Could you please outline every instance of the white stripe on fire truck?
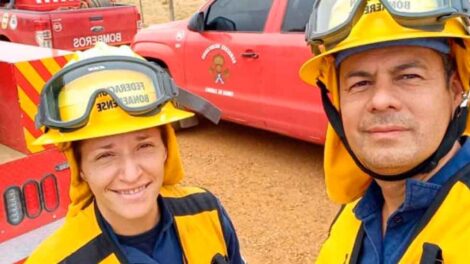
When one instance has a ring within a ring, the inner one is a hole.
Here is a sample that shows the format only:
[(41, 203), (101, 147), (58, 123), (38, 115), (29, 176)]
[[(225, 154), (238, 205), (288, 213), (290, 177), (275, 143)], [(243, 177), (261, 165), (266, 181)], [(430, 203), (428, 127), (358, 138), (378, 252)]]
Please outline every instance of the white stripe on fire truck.
[(63, 224), (65, 218), (61, 218), (61, 219), (16, 237), (12, 239), (6, 241), (0, 244), (0, 263), (15, 263), (29, 256), (34, 249), (47, 237), (52, 234), (55, 230)]

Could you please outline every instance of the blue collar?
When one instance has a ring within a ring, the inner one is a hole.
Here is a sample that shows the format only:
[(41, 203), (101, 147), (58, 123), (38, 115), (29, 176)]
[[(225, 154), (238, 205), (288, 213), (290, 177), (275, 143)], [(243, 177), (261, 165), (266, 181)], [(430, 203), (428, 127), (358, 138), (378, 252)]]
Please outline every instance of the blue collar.
[[(462, 137), (460, 143), (461, 141), (462, 146), (456, 154), (434, 175), (426, 182), (414, 179), (406, 179), (405, 201), (396, 212), (404, 212), (428, 208), (443, 185), (460, 170), (470, 162), (470, 139), (468, 142), (466, 137)], [(361, 220), (361, 221), (375, 213), (382, 210), (383, 202), (384, 202), (381, 190), (377, 183), (373, 181), (362, 198), (356, 206), (354, 212), (357, 218)]]
[[(161, 225), (160, 229), (159, 234), (163, 234), (165, 232), (170, 228), (172, 228), (173, 222), (173, 216), (171, 212), (167, 206), (164, 202), (162, 197), (159, 195), (157, 199), (157, 202), (159, 206), (160, 214), (161, 214), (159, 223), (156, 225)], [(119, 241), (117, 237), (110, 224), (103, 218), (105, 226), (107, 232), (113, 240), (119, 247), (123, 252), (128, 253), (129, 248), (119, 243)], [(159, 241), (162, 237), (163, 236), (159, 235), (156, 240), (155, 244), (159, 244)]]

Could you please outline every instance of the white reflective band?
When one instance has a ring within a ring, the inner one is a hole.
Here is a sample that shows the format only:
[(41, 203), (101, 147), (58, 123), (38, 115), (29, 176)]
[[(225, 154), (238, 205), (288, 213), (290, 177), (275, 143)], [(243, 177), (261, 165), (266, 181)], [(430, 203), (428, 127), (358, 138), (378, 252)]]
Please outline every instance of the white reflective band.
[(44, 239), (50, 235), (59, 227), (64, 223), (64, 218), (61, 219), (16, 237), (6, 241), (0, 244), (0, 263), (15, 263), (28, 257), (32, 252)]
[(460, 105), (460, 107), (464, 107), (468, 106), (469, 96), (469, 91), (468, 91), (464, 93), (463, 92), (463, 97), (462, 101)]
[(36, 0), (37, 5), (38, 4), (42, 4), (42, 0)]

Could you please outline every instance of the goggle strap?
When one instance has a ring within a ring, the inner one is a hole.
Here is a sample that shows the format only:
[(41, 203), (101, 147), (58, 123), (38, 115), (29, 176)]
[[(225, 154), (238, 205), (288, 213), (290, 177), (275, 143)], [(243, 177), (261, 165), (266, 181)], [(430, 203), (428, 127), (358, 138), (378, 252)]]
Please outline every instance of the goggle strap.
[(221, 115), (221, 111), (217, 107), (201, 97), (179, 88), (179, 94), (175, 97), (175, 101), (180, 105), (194, 112), (196, 112), (202, 115), (209, 120), (217, 125), (220, 120)]
[(38, 107), (38, 111), (35, 117), (35, 127), (36, 129), (40, 129), (42, 126), (44, 121), (43, 120), (44, 111), (42, 105), (44, 104), (39, 104)]
[(321, 54), (321, 51), (318, 44), (311, 44), (310, 47), (311, 45), (311, 50), (314, 55), (318, 55)]

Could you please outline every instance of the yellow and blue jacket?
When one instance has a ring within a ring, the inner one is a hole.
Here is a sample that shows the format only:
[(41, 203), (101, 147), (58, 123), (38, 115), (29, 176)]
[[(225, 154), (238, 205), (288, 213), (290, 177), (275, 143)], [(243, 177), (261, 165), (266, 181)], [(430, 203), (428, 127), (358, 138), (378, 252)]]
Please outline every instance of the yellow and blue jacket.
[[(234, 229), (232, 236), (228, 235), (226, 225), (222, 220), (224, 216), (228, 219), (216, 197), (201, 188), (180, 186), (179, 182), (183, 179), (183, 169), (174, 131), (170, 125), (165, 125), (166, 132), (167, 158), (165, 165), (163, 184), (160, 193), (161, 198), (171, 213), (171, 219), (182, 253), (181, 259), (187, 264), (210, 264), (214, 259), (224, 260), (232, 257), (236, 260), (232, 263), (243, 263), (239, 252), (238, 243)], [(70, 142), (59, 146), (63, 150), (70, 165), (71, 179), (70, 194), (71, 200), (64, 224), (35, 250), (25, 263), (43, 264), (48, 263), (129, 263), (129, 257), (119, 244), (107, 230), (105, 221), (99, 212), (88, 184), (79, 177), (79, 169)], [(226, 237), (232, 237), (236, 241), (228, 241), (236, 246), (229, 251), (227, 246)], [(173, 260), (167, 260), (173, 264)]]
[[(435, 199), (428, 208), (414, 230), (406, 249), (398, 263), (467, 263), (470, 258), (470, 207), (470, 165), (467, 165), (455, 175), (440, 189)], [(355, 217), (354, 210), (360, 199), (348, 204), (343, 207), (331, 227), (329, 236), (321, 249), (317, 263), (358, 263), (365, 233), (362, 222)]]

